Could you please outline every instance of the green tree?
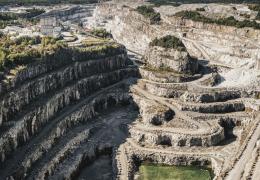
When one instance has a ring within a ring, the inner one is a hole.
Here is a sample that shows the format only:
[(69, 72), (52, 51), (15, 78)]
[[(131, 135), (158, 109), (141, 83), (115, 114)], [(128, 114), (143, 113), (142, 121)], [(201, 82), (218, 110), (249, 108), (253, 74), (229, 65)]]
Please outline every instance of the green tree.
[(152, 6), (148, 6), (144, 5), (142, 6), (138, 6), (136, 10), (138, 10), (136, 11), (144, 16), (144, 17), (149, 18), (149, 19), (151, 23), (152, 24), (156, 24), (160, 22), (161, 20), (161, 18), (160, 13), (156, 13)]
[(170, 48), (177, 49), (181, 51), (185, 51), (186, 49), (184, 45), (181, 40), (174, 36), (168, 35), (166, 36), (165, 36), (161, 38), (155, 38), (150, 44), (150, 46), (158, 46), (166, 48)]

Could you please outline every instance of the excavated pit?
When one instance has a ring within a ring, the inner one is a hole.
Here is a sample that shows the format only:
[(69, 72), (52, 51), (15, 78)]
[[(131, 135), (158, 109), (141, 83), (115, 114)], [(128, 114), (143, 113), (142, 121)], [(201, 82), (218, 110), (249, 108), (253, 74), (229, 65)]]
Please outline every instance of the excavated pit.
[[(101, 114), (105, 109), (106, 113), (102, 116), (98, 116), (97, 120), (93, 119), (85, 120), (73, 123), (74, 122), (68, 122), (64, 125), (60, 124), (59, 127), (62, 134), (56, 134), (55, 129), (49, 134), (42, 134), (45, 132), (40, 132), (36, 137), (31, 139), (29, 143), (40, 141), (40, 136), (43, 135), (48, 137), (48, 141), (46, 141), (50, 147), (43, 147), (40, 149), (34, 148), (36, 152), (39, 151), (47, 151), (36, 155), (38, 154), (28, 154), (27, 156), (25, 151), (28, 145), (20, 145), (21, 147), (16, 150), (21, 154), (16, 154), (5, 162), (1, 168), (1, 174), (5, 174), (9, 171), (11, 171), (11, 169), (8, 170), (8, 164), (13, 167), (14, 173), (11, 175), (7, 175), (13, 177), (17, 179), (23, 178), (23, 172), (30, 171), (31, 167), (34, 175), (37, 171), (37, 166), (32, 168), (31, 165), (22, 166), (17, 169), (16, 168), (17, 165), (13, 164), (13, 160), (14, 161), (25, 159), (21, 162), (29, 161), (31, 155), (34, 160), (31, 163), (35, 161), (34, 165), (40, 164), (44, 165), (41, 159), (46, 156), (45, 153), (51, 153), (52, 148), (55, 148), (55, 144), (59, 144), (64, 135), (66, 139), (67, 133), (65, 132), (69, 130), (74, 130), (78, 133), (80, 132), (84, 132), (84, 129), (89, 129), (88, 126), (93, 127), (90, 131), (90, 137), (94, 134), (98, 133), (99, 124), (95, 127), (96, 122), (99, 123), (108, 123), (103, 118), (110, 117), (110, 119), (108, 118), (107, 121), (113, 122), (114, 121), (118, 121), (118, 126), (123, 123), (123, 124), (127, 124), (131, 122), (136, 118), (138, 111), (134, 111), (133, 107), (126, 106), (131, 102), (128, 95), (122, 91), (116, 89), (109, 92), (105, 95), (101, 95), (96, 97), (91, 108), (87, 106), (85, 108), (89, 108), (94, 110), (88, 116), (92, 114), (96, 116), (95, 114)], [(122, 143), (125, 137), (127, 137), (128, 132), (121, 132), (120, 135), (113, 135), (114, 131), (122, 131), (122, 128), (116, 126), (115, 129), (116, 130), (107, 128), (107, 130), (111, 133), (105, 137), (109, 137), (113, 139), (113, 146)], [(51, 168), (55, 169), (55, 164), (60, 162), (53, 163), (47, 168)], [(45, 175), (50, 173), (54, 170), (49, 169)], [(101, 143), (101, 139), (97, 139), (97, 144)], [(120, 117), (113, 117), (115, 114), (116, 116), (118, 112)], [(118, 108), (111, 108), (117, 104)], [(81, 142), (80, 140), (78, 143), (84, 142), (84, 138)], [(130, 112), (132, 111), (133, 115), (131, 117)], [(110, 139), (103, 139), (104, 143), (105, 141)], [(59, 156), (64, 156), (65, 152), (64, 153)], [(84, 126), (83, 130), (80, 126)], [(66, 156), (61, 159), (62, 161)], [(84, 107), (80, 111), (84, 110)], [(40, 175), (39, 178), (43, 178)], [(117, 139), (116, 137), (121, 137)], [(116, 96), (113, 94), (116, 93)], [(86, 122), (87, 124), (83, 123)]]
[[(257, 60), (259, 52), (259, 43), (251, 43), (259, 38), (259, 31), (251, 28), (246, 29), (199, 22), (174, 16), (175, 8), (195, 8), (188, 5), (177, 7), (154, 7), (157, 12), (161, 13), (161, 23), (154, 25), (148, 19), (133, 9), (142, 3), (126, 6), (121, 3), (109, 2), (98, 5), (92, 18), (96, 26), (100, 22), (113, 36), (116, 40), (127, 47), (120, 46), (115, 55), (103, 54), (97, 59), (86, 59), (76, 56), (75, 62), (58, 60), (56, 65), (52, 61), (30, 65), (0, 91), (0, 154), (1, 160), (0, 175), (7, 180), (34, 179), (133, 179), (141, 164), (146, 163), (181, 166), (211, 167), (217, 179), (225, 179), (234, 168), (233, 178), (237, 171), (233, 166), (243, 167), (240, 173), (247, 177), (246, 170), (253, 174), (259, 149), (255, 135), (258, 131), (259, 93), (257, 74), (252, 67), (260, 69)], [(180, 48), (167, 48), (157, 45), (153, 46), (149, 42), (167, 35), (173, 36), (181, 41), (185, 47)], [(253, 165), (247, 162), (241, 164), (239, 159), (245, 159), (244, 150), (251, 147), (254, 149), (251, 160)], [(238, 75), (245, 82), (244, 86), (233, 77)], [(247, 77), (255, 78), (247, 83)], [(127, 56), (127, 51), (131, 51), (131, 55)], [(168, 14), (164, 12), (169, 8)], [(250, 70), (250, 72), (238, 74)], [(134, 62), (129, 62), (129, 58)]]
[[(1, 129), (0, 140), (0, 149), (1, 159), (0, 170), (1, 178), (6, 179), (64, 179), (83, 178), (96, 169), (94, 174), (98, 174), (98, 169), (94, 168), (99, 165), (103, 165), (103, 161), (110, 164), (103, 167), (108, 174), (107, 179), (115, 178), (115, 173), (113, 159), (115, 151), (121, 144), (125, 142), (128, 135), (128, 126), (137, 118), (138, 110), (133, 103), (132, 98), (129, 92), (129, 87), (136, 82), (137, 71), (136, 66), (130, 65), (124, 46), (119, 46), (116, 56), (102, 54), (102, 58), (94, 59), (84, 59), (71, 61), (54, 65), (47, 61), (41, 64), (44, 68), (40, 69), (37, 63), (29, 66), (23, 70), (24, 72), (18, 73), (13, 85), (12, 86), (16, 88), (9, 87), (10, 93), (1, 91), (0, 123)], [(92, 175), (93, 179), (97, 178)]]
[[(106, 119), (107, 121), (111, 121), (111, 119), (115, 119), (115, 121), (119, 121), (114, 127), (111, 122), (110, 127), (110, 128), (103, 138), (99, 140), (99, 146), (97, 147), (98, 151), (96, 154), (96, 156), (92, 161), (86, 160), (82, 163), (84, 164), (79, 170), (79, 175), (77, 176), (79, 179), (85, 177), (93, 179), (98, 179), (98, 173), (100, 177), (104, 176), (104, 174), (100, 174), (100, 169), (91, 167), (92, 165), (96, 166), (99, 164), (105, 164), (101, 162), (103, 161), (107, 163), (109, 160), (109, 164), (107, 164), (102, 168), (106, 167), (110, 171), (103, 169), (113, 177), (114, 176), (113, 167), (113, 149), (115, 150), (119, 146), (124, 143), (126, 139), (128, 136), (128, 130), (121, 126), (127, 126), (127, 125), (132, 123), (136, 118), (138, 114), (138, 111), (134, 110), (132, 106), (134, 105), (130, 105), (126, 106), (122, 106), (109, 109), (102, 113), (103, 114), (97, 118), (102, 119)], [(101, 144), (102, 141), (104, 143), (106, 148), (103, 151), (102, 149), (104, 145)], [(92, 174), (92, 176), (87, 176), (88, 172)], [(91, 173), (90, 169), (92, 168), (92, 169)], [(97, 136), (99, 136), (98, 133)], [(103, 157), (106, 156), (106, 158)]]
[(112, 179), (113, 177), (112, 160), (111, 154), (106, 154), (108, 155), (103, 155), (99, 156), (96, 160), (87, 167), (82, 170), (82, 172), (78, 177), (79, 180), (84, 180), (89, 178), (90, 179), (96, 180), (101, 179)]
[[(248, 153), (244, 155), (244, 150), (253, 147), (255, 153), (257, 149), (256, 136), (252, 140), (251, 135), (260, 134), (254, 130), (258, 125), (259, 100), (256, 100), (259, 94), (259, 77), (256, 72), (259, 68), (259, 44), (254, 40), (259, 39), (259, 30), (252, 28), (241, 28), (204, 22), (174, 15), (180, 11), (195, 11), (212, 19), (214, 13), (225, 12), (225, 16), (229, 17), (231, 12), (235, 17), (245, 9), (251, 10), (247, 5), (213, 4), (185, 4), (177, 7), (171, 6), (163, 6), (154, 7), (155, 12), (161, 14), (161, 21), (157, 24), (152, 24), (146, 16), (134, 9), (142, 3), (123, 2), (117, 3), (113, 2), (97, 6), (94, 16), (95, 25), (100, 25), (112, 33), (114, 38), (125, 45), (129, 49), (139, 55), (142, 62), (139, 66), (140, 78), (131, 89), (133, 98), (140, 110), (140, 116), (130, 127), (130, 137), (120, 148), (117, 156), (119, 168), (118, 179), (133, 179), (134, 175), (141, 163), (147, 161), (156, 164), (179, 165), (211, 165), (217, 179), (224, 179), (229, 176), (228, 172), (234, 170), (233, 177), (237, 175), (237, 179), (241, 179), (235, 172), (239, 169), (239, 173), (243, 174), (244, 166), (250, 169), (248, 161), (245, 166), (242, 161), (247, 158)], [(165, 47), (161, 40), (168, 35), (176, 37), (184, 44), (185, 48)], [(165, 115), (169, 108), (174, 114), (168, 120)], [(205, 8), (205, 12), (200, 12), (197, 8)], [(235, 12), (224, 9), (233, 7)], [(140, 62), (137, 58), (131, 58), (136, 62)], [(238, 82), (237, 76), (244, 82)], [(247, 146), (250, 141), (251, 146)], [(234, 169), (236, 163), (238, 167)]]

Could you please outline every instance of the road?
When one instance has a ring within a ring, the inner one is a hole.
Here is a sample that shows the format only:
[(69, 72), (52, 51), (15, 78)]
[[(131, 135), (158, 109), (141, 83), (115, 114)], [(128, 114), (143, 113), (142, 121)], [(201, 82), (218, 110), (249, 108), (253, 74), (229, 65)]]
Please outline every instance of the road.
[[(226, 178), (226, 180), (240, 180), (245, 168), (246, 164), (251, 157), (252, 154), (257, 142), (260, 137), (260, 124), (258, 121), (257, 126), (247, 145), (245, 150), (243, 152), (241, 156), (234, 166), (235, 167), (231, 170)], [(260, 117), (260, 114), (258, 114), (258, 115), (255, 119), (259, 121)]]
[[(164, 100), (164, 98), (153, 95), (147, 92), (141, 88), (136, 85), (132, 88), (143, 95), (147, 98), (156, 101), (154, 102), (159, 102), (159, 103), (168, 107), (174, 111), (176, 116), (177, 117), (190, 121), (190, 123), (197, 125), (199, 128), (196, 132), (195, 134), (211, 134), (218, 131), (220, 127), (218, 125), (217, 129), (212, 130), (213, 127), (209, 126), (207, 123), (203, 122), (198, 122), (194, 120), (185, 114), (185, 112), (181, 112), (177, 107), (170, 103)], [(191, 133), (190, 131), (186, 134), (190, 134)], [(180, 132), (185, 133), (183, 130)], [(177, 128), (176, 131), (178, 131)]]

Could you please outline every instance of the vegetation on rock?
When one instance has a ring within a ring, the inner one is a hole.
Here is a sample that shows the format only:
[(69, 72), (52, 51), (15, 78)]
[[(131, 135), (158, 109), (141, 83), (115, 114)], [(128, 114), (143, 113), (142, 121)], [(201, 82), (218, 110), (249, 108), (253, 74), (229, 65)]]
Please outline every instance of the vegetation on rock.
[(122, 45), (120, 45), (116, 43), (109, 43), (105, 44), (96, 46), (85, 47), (75, 48), (72, 49), (73, 53), (73, 58), (77, 60), (78, 61), (84, 61), (90, 59), (96, 59), (103, 58), (107, 56), (111, 56), (122, 53), (125, 53), (125, 50)]
[(31, 24), (35, 24), (39, 21), (33, 17), (35, 17), (45, 12), (43, 9), (31, 8), (33, 9), (28, 9), (27, 8), (26, 13), (15, 13), (7, 12), (9, 13), (4, 12), (0, 13), (0, 29), (2, 29), (6, 27), (8, 25), (28, 25), (28, 23)]
[(68, 47), (68, 45), (59, 39), (57, 39), (50, 37), (28, 37), (26, 36), (11, 40), (9, 36), (3, 36), (0, 40), (0, 71), (7, 71), (15, 68), (18, 66), (24, 66), (30, 64), (34, 62), (41, 61), (51, 62), (53, 64), (64, 64), (69, 63), (72, 61), (82, 61), (90, 59), (97, 59), (102, 57), (115, 55), (120, 53), (124, 53), (125, 49), (120, 44), (110, 42), (91, 46), (75, 47)]
[(175, 6), (176, 7), (182, 5), (178, 2), (174, 2), (171, 0), (150, 0), (148, 1), (156, 6), (160, 6), (164, 5)]
[(111, 41), (111, 39), (104, 39), (96, 38), (92, 37), (94, 38), (87, 38), (82, 42), (86, 48), (87, 47), (93, 46), (104, 45), (106, 43), (110, 43)]
[[(15, 67), (16, 66), (21, 65), (25, 65), (31, 63), (37, 59), (37, 58), (41, 58), (44, 53), (44, 51), (58, 48), (60, 46), (64, 46), (59, 42), (55, 39), (48, 37), (46, 37), (42, 38), (38, 36), (34, 37), (23, 36), (16, 39), (12, 39), (11, 40), (9, 36), (3, 36), (0, 40), (0, 70), (10, 69)], [(34, 45), (36, 47), (31, 47)]]
[(107, 30), (102, 28), (100, 29), (93, 29), (90, 33), (95, 36), (97, 37), (106, 39), (107, 38), (112, 38), (112, 34), (106, 31)]
[(258, 13), (256, 17), (256, 20), (260, 20), (260, 4), (252, 4), (248, 6), (250, 10), (257, 11)]
[(255, 11), (260, 11), (260, 4), (252, 4), (248, 5), (249, 9)]
[(165, 36), (161, 38), (155, 38), (150, 44), (150, 46), (158, 46), (166, 48), (171, 48), (176, 49), (181, 51), (185, 51), (186, 49), (184, 45), (181, 40), (175, 37), (175, 36), (168, 35), (166, 36)]
[(227, 18), (214, 19), (206, 17), (198, 12), (194, 11), (183, 11), (176, 13), (175, 16), (182, 17), (182, 18), (189, 19), (195, 21), (207, 23), (214, 23), (219, 25), (232, 26), (239, 28), (250, 27), (256, 29), (260, 29), (260, 23), (258, 23), (255, 21), (246, 20), (240, 21), (236, 20), (233, 16), (231, 16)]
[(44, 13), (45, 13), (45, 10), (41, 9), (33, 8), (31, 9), (27, 9), (26, 12), (28, 13), (24, 13), (23, 16), (22, 14), (23, 18), (32, 18)]
[(136, 10), (137, 10), (137, 12), (141, 14), (145, 17), (149, 19), (151, 24), (158, 24), (160, 22), (161, 18), (160, 13), (155, 12), (155, 11), (152, 6), (148, 6), (142, 5), (144, 6), (138, 6)]
[(12, 0), (1, 0), (0, 3), (0, 5), (2, 5), (15, 4), (13, 3), (20, 5), (48, 5), (52, 4), (67, 3), (81, 4), (90, 3), (97, 3), (97, 0), (14, 0), (16, 1)]
[(17, 22), (18, 16), (16, 14), (12, 13), (0, 13), (0, 29), (2, 29), (6, 27), (7, 25), (16, 23), (17, 24), (20, 22)]
[(259, 3), (259, 0), (180, 0), (182, 1), (178, 0), (150, 0), (150, 2), (156, 1), (158, 3), (167, 1), (166, 2), (181, 4), (184, 3)]
[(162, 73), (170, 75), (169, 74), (169, 73), (174, 74), (176, 76), (186, 76), (190, 74), (188, 73), (183, 73), (176, 71), (171, 68), (166, 66), (162, 66), (158, 68), (153, 67), (150, 65), (146, 65), (142, 67), (144, 69), (150, 71), (159, 73), (164, 74)]
[(203, 8), (196, 8), (196, 11), (205, 11), (205, 8), (201, 7)]

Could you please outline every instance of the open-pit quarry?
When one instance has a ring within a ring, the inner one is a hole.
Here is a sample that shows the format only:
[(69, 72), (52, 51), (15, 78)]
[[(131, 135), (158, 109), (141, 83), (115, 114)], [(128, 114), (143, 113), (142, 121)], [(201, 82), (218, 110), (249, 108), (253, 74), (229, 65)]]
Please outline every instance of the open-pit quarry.
[[(178, 6), (153, 6), (154, 11), (160, 14), (160, 21), (155, 23), (136, 10), (138, 6), (150, 4), (138, 1), (128, 2), (114, 1), (97, 4), (86, 25), (97, 28), (104, 28), (111, 33), (117, 46), (113, 48), (113, 54), (108, 50), (96, 55), (80, 57), (73, 52), (72, 60), (65, 63), (60, 59), (57, 64), (48, 59), (30, 64), (11, 77), (7, 83), (5, 77), (1, 80), (0, 92), (0, 179), (9, 180), (30, 179), (34, 180), (55, 179), (100, 179), (104, 180), (117, 179), (124, 180), (133, 179), (140, 180), (144, 179), (140, 167), (144, 165), (156, 165), (180, 167), (194, 167), (210, 169), (212, 175), (210, 179), (221, 180), (260, 179), (260, 30), (252, 27), (240, 27), (202, 22), (174, 15), (182, 11), (198, 11), (208, 17), (213, 18), (234, 16), (239, 22), (245, 18), (254, 19), (257, 13), (244, 4), (185, 4)], [(163, 45), (169, 40), (175, 43), (174, 46)]]

